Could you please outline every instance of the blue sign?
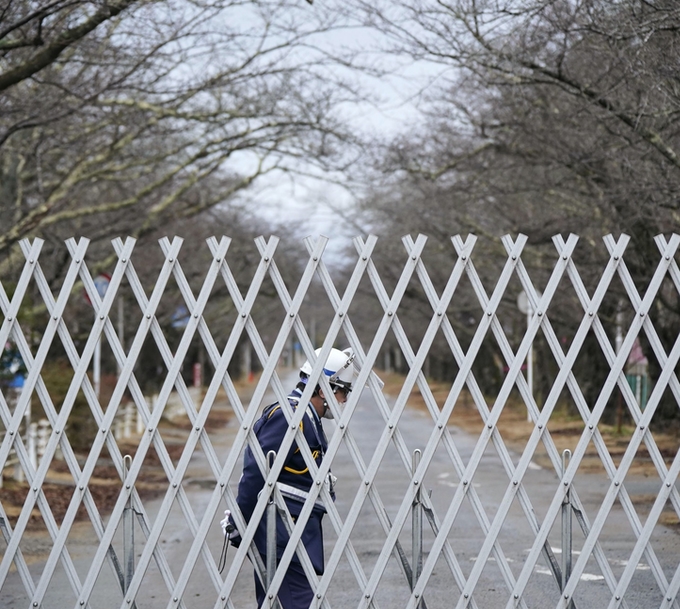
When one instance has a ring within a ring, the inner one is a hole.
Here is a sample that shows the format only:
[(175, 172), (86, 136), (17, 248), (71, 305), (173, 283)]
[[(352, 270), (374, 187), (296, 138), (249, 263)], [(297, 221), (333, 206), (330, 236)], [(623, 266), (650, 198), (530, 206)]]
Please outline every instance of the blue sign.
[(181, 329), (185, 328), (188, 324), (190, 317), (189, 311), (187, 309), (184, 305), (179, 305), (171, 317), (171, 326), (177, 329)]

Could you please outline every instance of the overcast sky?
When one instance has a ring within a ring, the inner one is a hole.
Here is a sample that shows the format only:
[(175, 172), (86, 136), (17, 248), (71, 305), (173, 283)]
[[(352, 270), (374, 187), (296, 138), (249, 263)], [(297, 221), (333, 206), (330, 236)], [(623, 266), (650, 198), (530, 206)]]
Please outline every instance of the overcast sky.
[[(391, 76), (378, 78), (356, 73), (351, 75), (374, 100), (342, 108), (354, 130), (369, 135), (373, 135), (386, 141), (414, 125), (419, 119), (418, 105), (420, 93), (436, 75), (440, 67), (424, 64), (415, 65), (393, 57), (384, 56), (384, 65), (389, 67), (392, 72)], [(353, 195), (341, 186), (327, 182), (297, 176), (293, 178), (273, 174), (248, 192), (247, 197), (258, 213), (269, 219), (287, 226), (304, 228), (304, 234), (325, 234), (330, 237), (344, 237), (333, 207), (342, 209), (352, 205)], [(364, 29), (349, 29), (323, 35), (317, 42), (322, 46), (368, 50), (376, 47), (379, 42), (376, 31)]]

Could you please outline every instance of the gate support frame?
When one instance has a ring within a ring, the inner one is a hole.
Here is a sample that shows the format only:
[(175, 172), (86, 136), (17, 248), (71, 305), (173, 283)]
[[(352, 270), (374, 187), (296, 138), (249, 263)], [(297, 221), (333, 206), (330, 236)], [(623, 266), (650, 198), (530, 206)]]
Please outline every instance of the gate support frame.
[[(276, 572), (277, 560), (277, 542), (276, 519), (276, 505), (273, 492), (274, 486), (272, 486), (270, 490), (267, 506), (266, 527), (266, 545), (267, 549), (266, 562), (266, 590), (271, 587)], [(269, 477), (272, 465), (276, 459), (276, 451), (271, 450), (267, 453), (266, 470), (266, 477)], [(269, 605), (272, 609), (278, 609), (279, 606), (278, 599), (273, 599), (271, 592), (268, 597)]]
[[(415, 589), (417, 581), (422, 569), (423, 535), (422, 489), (420, 484), (414, 498), (412, 509), (412, 580), (411, 584), (412, 590)], [(412, 465), (412, 474), (414, 476), (420, 461), (421, 453), (420, 449), (413, 450)], [(418, 609), (422, 609), (423, 605), (422, 599), (417, 605)]]
[[(562, 506), (562, 574), (560, 589), (563, 592), (571, 575), (572, 563), (572, 509), (570, 493), (570, 489), (568, 489), (565, 494)], [(564, 476), (568, 466), (571, 455), (570, 449), (565, 449), (562, 454), (562, 472)], [(568, 601), (567, 609), (574, 609), (573, 599)]]

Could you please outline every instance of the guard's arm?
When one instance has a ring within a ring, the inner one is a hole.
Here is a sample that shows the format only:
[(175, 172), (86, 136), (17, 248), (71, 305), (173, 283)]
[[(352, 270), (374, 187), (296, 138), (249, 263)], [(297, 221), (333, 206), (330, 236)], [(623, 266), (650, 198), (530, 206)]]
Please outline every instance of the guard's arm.
[[(264, 485), (264, 478), (250, 447), (245, 450), (243, 473), (238, 488), (237, 502), (245, 519), (249, 521), (257, 503), (258, 496)], [(266, 419), (256, 432), (259, 444), (265, 456), (272, 450), (278, 453), (289, 424), (280, 407), (275, 407), (266, 417)]]

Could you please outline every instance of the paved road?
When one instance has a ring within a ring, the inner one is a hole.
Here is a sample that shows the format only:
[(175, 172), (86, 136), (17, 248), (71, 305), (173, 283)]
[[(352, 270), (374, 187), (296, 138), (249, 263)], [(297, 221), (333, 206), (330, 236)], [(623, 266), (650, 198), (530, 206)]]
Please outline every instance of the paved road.
[[(464, 575), (470, 575), (485, 536), (468, 500), (464, 502), (448, 538)], [(620, 505), (616, 503), (601, 537), (602, 545), (616, 578), (622, 573), (636, 538)], [(439, 446), (424, 481), (436, 513), (441, 521), (460, 482), (444, 446)], [(490, 521), (509, 482), (494, 448), (490, 444), (472, 481)], [(366, 502), (350, 538), (368, 579), (381, 552), (385, 537), (370, 502)], [(375, 485), (391, 519), (395, 518), (411, 476), (392, 447), (381, 461)], [(498, 538), (512, 573), (518, 576), (534, 537), (518, 504), (514, 504)], [(364, 392), (349, 430), (358, 445), (364, 462), (370, 462), (385, 424), (368, 391)], [(347, 450), (343, 445), (332, 468), (338, 479), (336, 507), (344, 521), (362, 481)], [(167, 522), (161, 543), (176, 576), (193, 539), (179, 509), (174, 509)], [(474, 596), (479, 608), (505, 607), (509, 594), (494, 556), (487, 561)], [(455, 607), (459, 594), (447, 563), (439, 557), (425, 595), (428, 609)], [(392, 556), (376, 592), (377, 607), (391, 609), (404, 606), (410, 591), (396, 559)], [(577, 608), (607, 607), (611, 596), (596, 562), (591, 558), (576, 593)], [(333, 609), (350, 609), (358, 605), (362, 595), (346, 558), (340, 562), (327, 596)], [(657, 607), (662, 600), (646, 559), (642, 558), (625, 599), (631, 609)], [(530, 608), (554, 607), (560, 593), (543, 558), (532, 574), (525, 598)], [(558, 483), (555, 473), (534, 466), (524, 479), (537, 517), (541, 521)], [(203, 455), (195, 454), (185, 487), (196, 514), (203, 514), (213, 483)], [(398, 425), (409, 451), (424, 449), (433, 425), (429, 414), (407, 409)], [(671, 529), (657, 525), (652, 543), (668, 580), (678, 566), (680, 536)], [(214, 606), (216, 593), (199, 560), (184, 598), (188, 608)], [(607, 488), (604, 477), (590, 474), (577, 477), (577, 489), (592, 521)], [(165, 607), (171, 599), (153, 566), (137, 600), (137, 609)], [(79, 573), (86, 573), (95, 543), (91, 528), (80, 523), (69, 546)], [(121, 602), (120, 592), (105, 566), (92, 599), (92, 607), (115, 607)], [(659, 479), (638, 477), (627, 479), (626, 487), (632, 496), (646, 499), (639, 511), (642, 522), (660, 485)], [(61, 568), (53, 579), (43, 607), (59, 609), (76, 604)], [(14, 571), (0, 591), (0, 607), (31, 607), (18, 576)], [(231, 598), (235, 608), (255, 607), (251, 568), (245, 563)], [(477, 438), (451, 427), (455, 444), (465, 464), (473, 452)], [(221, 458), (229, 453), (236, 427), (234, 422), (222, 433), (213, 435), (212, 439)], [(400, 541), (410, 559), (411, 549), (410, 517), (400, 534)], [(219, 557), (221, 542), (217, 516), (210, 544), (213, 555)], [(336, 536), (327, 518), (325, 522), (327, 557), (332, 553)], [(550, 543), (560, 560), (560, 521), (550, 534)], [(426, 521), (424, 527), (424, 559), (426, 559), (434, 537)], [(575, 561), (583, 536), (574, 522)], [(44, 566), (39, 559), (30, 566), (36, 579)], [(158, 510), (160, 499), (146, 505), (151, 517)], [(26, 553), (40, 541), (27, 538)], [(335, 423), (325, 421), (328, 436), (333, 434)], [(238, 477), (237, 471), (230, 483), (235, 490)], [(137, 532), (137, 550), (141, 551), (141, 535)], [(228, 563), (235, 554), (231, 548)]]

